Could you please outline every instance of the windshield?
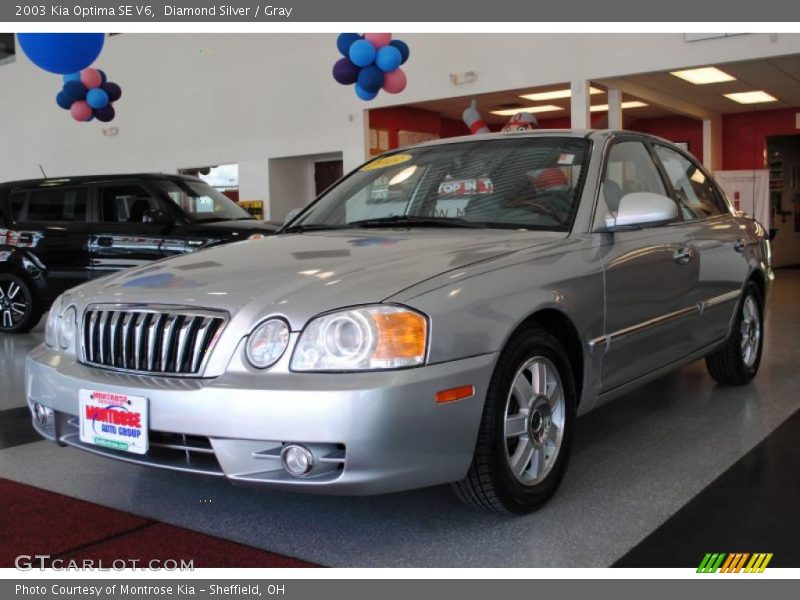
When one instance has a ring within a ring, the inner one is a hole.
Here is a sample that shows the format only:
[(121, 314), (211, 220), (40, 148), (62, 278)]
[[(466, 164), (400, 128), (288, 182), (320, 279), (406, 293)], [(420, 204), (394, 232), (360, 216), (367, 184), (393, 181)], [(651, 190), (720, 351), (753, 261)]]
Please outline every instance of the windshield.
[(380, 157), (362, 167), (322, 197), (286, 229), (293, 230), (374, 226), (467, 226), (568, 231), (577, 207), (590, 148), (589, 142), (582, 138), (548, 137), (527, 137), (456, 143), (411, 149)]
[(196, 222), (205, 222), (235, 220), (250, 220), (254, 218), (248, 212), (220, 192), (206, 184), (201, 182), (173, 180), (165, 180), (161, 184), (169, 196), (178, 206)]

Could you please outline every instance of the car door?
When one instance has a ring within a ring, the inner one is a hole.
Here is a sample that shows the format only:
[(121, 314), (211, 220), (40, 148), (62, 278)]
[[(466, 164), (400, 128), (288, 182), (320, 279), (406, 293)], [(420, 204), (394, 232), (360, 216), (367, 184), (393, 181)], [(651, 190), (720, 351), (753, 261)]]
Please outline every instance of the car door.
[(182, 233), (176, 228), (170, 212), (158, 195), (141, 181), (132, 180), (101, 183), (93, 185), (97, 218), (91, 226), (89, 242), (93, 277), (100, 277), (110, 273), (148, 263), (183, 251), (185, 243)]
[(84, 186), (62, 186), (42, 185), (34, 188), (13, 191), (14, 204), (19, 207), (15, 216), (14, 228), (20, 232), (20, 242), (24, 244), (30, 243), (32, 251), (46, 269), (49, 296), (53, 297), (74, 286), (90, 279), (90, 258), (88, 249), (87, 190)]
[[(689, 229), (681, 220), (673, 223), (613, 232), (604, 259), (606, 294), (605, 336), (599, 341), (606, 345), (602, 369), (602, 392), (609, 391), (683, 357), (695, 347), (692, 328), (696, 325), (698, 311), (691, 298), (697, 284), (698, 262)], [(622, 196), (634, 192), (647, 192), (668, 195), (663, 179), (647, 146), (637, 138), (620, 138), (608, 150), (600, 195), (602, 209), (614, 216)]]
[(699, 253), (698, 283), (694, 299), (702, 308), (700, 327), (696, 330), (696, 335), (705, 346), (724, 338), (727, 334), (740, 292), (748, 273), (748, 265), (743, 253), (747, 235), (740, 230), (741, 221), (733, 215), (722, 194), (709, 174), (695, 161), (688, 156), (662, 144), (654, 143), (653, 147), (666, 175), (684, 219), (690, 226), (692, 238)]

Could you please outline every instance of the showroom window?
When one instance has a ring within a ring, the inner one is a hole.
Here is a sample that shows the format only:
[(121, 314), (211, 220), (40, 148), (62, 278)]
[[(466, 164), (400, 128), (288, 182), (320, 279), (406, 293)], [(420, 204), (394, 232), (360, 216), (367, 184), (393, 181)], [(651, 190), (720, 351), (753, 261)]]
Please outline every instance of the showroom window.
[(651, 156), (642, 142), (636, 141), (625, 141), (614, 144), (608, 155), (605, 178), (603, 184), (603, 194), (608, 207), (612, 214), (616, 215), (621, 198), (627, 194), (635, 192), (648, 192), (666, 195), (664, 185)]
[(22, 204), (18, 220), (29, 222), (82, 222), (86, 221), (87, 206), (85, 189), (55, 188), (57, 189), (44, 189), (32, 190), (28, 195), (27, 201)]
[(687, 158), (671, 149), (660, 145), (655, 145), (656, 152), (663, 165), (672, 186), (684, 219), (691, 220), (706, 218), (722, 214), (726, 210), (711, 181), (698, 167)]

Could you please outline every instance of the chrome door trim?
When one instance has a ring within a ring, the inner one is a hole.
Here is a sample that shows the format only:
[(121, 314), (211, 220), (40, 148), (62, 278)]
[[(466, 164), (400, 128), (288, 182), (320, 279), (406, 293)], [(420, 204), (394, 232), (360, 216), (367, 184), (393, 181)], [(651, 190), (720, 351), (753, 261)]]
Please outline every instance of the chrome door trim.
[(589, 341), (589, 345), (592, 347), (603, 345), (609, 346), (613, 340), (621, 339), (639, 332), (692, 314), (696, 312), (699, 314), (700, 308), (698, 304), (665, 314), (621, 329), (606, 335), (595, 338)]
[(737, 289), (708, 299), (701, 302), (701, 314), (705, 309), (738, 299), (742, 291)]
[(613, 340), (620, 339), (652, 327), (656, 326), (696, 313), (701, 316), (706, 309), (712, 307), (720, 305), (734, 300), (738, 300), (742, 291), (737, 289), (702, 301), (695, 305), (665, 314), (621, 329), (605, 335), (597, 337), (589, 341), (589, 345), (591, 349), (600, 346), (609, 346)]

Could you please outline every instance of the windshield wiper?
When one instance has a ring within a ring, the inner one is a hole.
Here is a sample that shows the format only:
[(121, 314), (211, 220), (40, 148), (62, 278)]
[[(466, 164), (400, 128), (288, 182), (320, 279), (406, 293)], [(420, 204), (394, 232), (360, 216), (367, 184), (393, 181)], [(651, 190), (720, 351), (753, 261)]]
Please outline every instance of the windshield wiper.
[(374, 228), (390, 226), (409, 227), (439, 227), (462, 228), (486, 228), (486, 224), (479, 222), (472, 222), (464, 219), (452, 217), (430, 217), (407, 215), (397, 215), (395, 216), (383, 217), (360, 220), (351, 222), (346, 225), (351, 227), (368, 228), (374, 227)]
[(322, 231), (331, 230), (346, 229), (350, 227), (349, 224), (324, 224), (300, 224), (294, 225), (281, 229), (276, 233), (300, 233), (310, 231)]

